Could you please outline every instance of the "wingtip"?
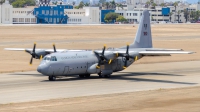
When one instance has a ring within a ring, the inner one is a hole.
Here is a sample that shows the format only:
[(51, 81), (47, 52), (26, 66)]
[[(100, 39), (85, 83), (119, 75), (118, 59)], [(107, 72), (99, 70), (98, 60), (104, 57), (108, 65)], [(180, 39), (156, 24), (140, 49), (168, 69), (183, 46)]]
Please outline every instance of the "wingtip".
[(190, 52), (187, 54), (193, 54), (197, 52), (195, 52)]

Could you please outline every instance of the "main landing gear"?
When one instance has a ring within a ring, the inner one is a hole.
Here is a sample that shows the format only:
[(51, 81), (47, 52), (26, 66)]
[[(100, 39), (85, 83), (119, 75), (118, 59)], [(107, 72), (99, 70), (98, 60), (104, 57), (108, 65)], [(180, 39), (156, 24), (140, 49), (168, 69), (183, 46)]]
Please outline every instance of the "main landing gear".
[(90, 74), (83, 74), (78, 76), (81, 78), (85, 78), (83, 77), (88, 78), (90, 77)]
[(98, 72), (99, 78), (110, 78), (111, 76), (111, 74), (106, 75), (102, 75), (101, 71), (99, 74)]

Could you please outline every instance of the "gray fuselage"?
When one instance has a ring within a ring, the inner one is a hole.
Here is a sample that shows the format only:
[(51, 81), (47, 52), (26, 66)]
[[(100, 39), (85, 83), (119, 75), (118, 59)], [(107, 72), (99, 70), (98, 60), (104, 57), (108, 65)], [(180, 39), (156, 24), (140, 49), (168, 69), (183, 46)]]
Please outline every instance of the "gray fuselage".
[[(43, 75), (52, 76), (52, 75), (57, 76), (79, 75), (82, 74), (91, 74), (100, 73), (101, 71), (106, 72), (103, 74), (112, 74), (112, 72), (115, 72), (120, 71), (125, 69), (123, 68), (124, 62), (124, 58), (122, 57), (117, 57), (109, 64), (106, 62), (102, 63), (100, 69), (97, 69), (96, 67), (99, 60), (95, 53), (92, 51), (88, 51), (84, 50), (82, 51), (74, 51), (70, 52), (66, 51), (57, 53), (53, 53), (49, 55), (45, 56), (38, 67), (38, 72), (42, 73)], [(131, 65), (134, 61), (134, 59), (130, 59), (128, 62), (128, 66)], [(107, 52), (111, 52), (113, 51), (109, 51)]]

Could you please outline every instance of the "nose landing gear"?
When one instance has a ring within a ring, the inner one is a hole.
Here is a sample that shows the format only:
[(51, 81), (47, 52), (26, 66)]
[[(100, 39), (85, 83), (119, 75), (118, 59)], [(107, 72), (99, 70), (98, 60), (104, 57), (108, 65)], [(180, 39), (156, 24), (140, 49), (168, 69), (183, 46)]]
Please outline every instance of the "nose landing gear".
[(56, 77), (54, 76), (49, 76), (49, 81), (55, 81), (56, 79)]

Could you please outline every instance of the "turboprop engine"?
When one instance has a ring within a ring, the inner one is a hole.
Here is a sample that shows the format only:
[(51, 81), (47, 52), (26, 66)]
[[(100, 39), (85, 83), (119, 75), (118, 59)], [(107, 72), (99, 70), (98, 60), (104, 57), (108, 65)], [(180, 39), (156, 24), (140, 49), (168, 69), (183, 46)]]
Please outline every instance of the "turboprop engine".
[(96, 66), (99, 64), (97, 63), (95, 64), (94, 64), (87, 69), (87, 71), (89, 74), (93, 74), (101, 72), (99, 71), (101, 70), (96, 68)]
[[(33, 50), (32, 51), (30, 50), (25, 50), (25, 52), (29, 53), (32, 57), (31, 56), (30, 64), (31, 66), (33, 59), (33, 58), (37, 59), (41, 59), (46, 55), (50, 53), (48, 53), (44, 50), (36, 50), (36, 43), (34, 43)], [(53, 45), (54, 52), (58, 52), (56, 50), (55, 44), (53, 44)]]
[(96, 67), (97, 68), (99, 69), (101, 64), (104, 64), (104, 62), (108, 62), (106, 63), (111, 64), (112, 60), (116, 58), (118, 56), (114, 56), (116, 55), (110, 51), (105, 51), (106, 47), (105, 44), (104, 46), (101, 53), (100, 53), (96, 51), (93, 52), (98, 56), (99, 60), (99, 61)]

